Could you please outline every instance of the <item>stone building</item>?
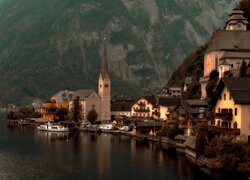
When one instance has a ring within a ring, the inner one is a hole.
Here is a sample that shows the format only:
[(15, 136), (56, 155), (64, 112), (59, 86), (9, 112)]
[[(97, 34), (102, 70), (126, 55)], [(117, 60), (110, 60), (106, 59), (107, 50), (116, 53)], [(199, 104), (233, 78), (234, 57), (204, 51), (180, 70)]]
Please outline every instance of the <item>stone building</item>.
[(110, 121), (111, 119), (111, 83), (110, 78), (108, 73), (108, 69), (107, 54), (106, 40), (104, 38), (104, 43), (102, 59), (102, 64), (101, 71), (99, 76), (98, 87), (98, 93), (100, 97), (101, 101), (101, 107), (100, 120), (103, 121)]
[(239, 76), (239, 71), (243, 61), (245, 61), (248, 66), (250, 62), (250, 33), (247, 29), (248, 22), (246, 18), (243, 16), (244, 12), (237, 7), (229, 14), (229, 18), (223, 30), (218, 30), (214, 31), (211, 39), (208, 44), (208, 47), (205, 53), (204, 58), (204, 75), (200, 78), (201, 88), (201, 97), (204, 98), (206, 97), (206, 85), (209, 79), (209, 74), (214, 70), (218, 70), (220, 79), (226, 75), (226, 74), (230, 74), (235, 77)]

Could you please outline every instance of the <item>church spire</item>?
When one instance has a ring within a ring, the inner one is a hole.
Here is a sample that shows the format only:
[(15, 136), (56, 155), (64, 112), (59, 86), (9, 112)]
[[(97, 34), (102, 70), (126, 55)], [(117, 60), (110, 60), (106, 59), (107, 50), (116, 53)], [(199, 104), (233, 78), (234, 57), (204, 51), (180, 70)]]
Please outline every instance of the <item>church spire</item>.
[(109, 77), (108, 73), (108, 69), (107, 54), (107, 47), (106, 38), (104, 35), (104, 41), (103, 50), (102, 59), (102, 63), (101, 72), (102, 78)]

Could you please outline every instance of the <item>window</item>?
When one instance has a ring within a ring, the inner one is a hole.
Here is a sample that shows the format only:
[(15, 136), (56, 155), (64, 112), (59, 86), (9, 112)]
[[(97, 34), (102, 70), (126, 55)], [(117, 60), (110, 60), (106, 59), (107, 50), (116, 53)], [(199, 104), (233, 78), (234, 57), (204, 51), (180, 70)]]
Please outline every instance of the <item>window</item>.
[(218, 108), (218, 113), (220, 113), (220, 108)]
[(219, 99), (222, 100), (222, 96), (220, 96)]
[(100, 89), (102, 86), (102, 84), (100, 84)]
[(109, 85), (107, 84), (105, 84), (105, 87), (109, 87)]
[(224, 94), (224, 100), (226, 100), (226, 94)]
[(231, 64), (231, 68), (233, 68), (233, 64)]
[(229, 96), (229, 100), (233, 99), (232, 98), (230, 93)]
[(235, 108), (235, 116), (237, 116), (237, 108)]

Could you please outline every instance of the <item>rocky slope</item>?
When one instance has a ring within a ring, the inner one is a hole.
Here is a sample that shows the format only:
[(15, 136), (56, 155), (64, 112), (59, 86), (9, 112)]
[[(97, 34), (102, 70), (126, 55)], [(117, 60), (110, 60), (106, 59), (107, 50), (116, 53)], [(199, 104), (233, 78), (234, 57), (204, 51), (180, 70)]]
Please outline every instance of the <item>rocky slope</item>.
[(120, 93), (128, 95), (135, 95), (140, 92), (152, 91), (165, 85), (170, 75), (186, 55), (207, 40), (214, 28), (221, 26), (226, 20), (227, 13), (231, 10), (234, 5), (233, 0), (202, 0), (115, 0), (44, 0), (40, 1), (30, 0), (0, 0), (0, 104), (15, 103), (29, 103), (35, 98), (48, 98), (61, 89), (75, 90), (81, 88), (96, 88), (100, 65), (102, 38), (104, 34), (108, 34), (109, 38), (108, 52), (109, 60), (109, 68), (112, 80), (112, 93)]

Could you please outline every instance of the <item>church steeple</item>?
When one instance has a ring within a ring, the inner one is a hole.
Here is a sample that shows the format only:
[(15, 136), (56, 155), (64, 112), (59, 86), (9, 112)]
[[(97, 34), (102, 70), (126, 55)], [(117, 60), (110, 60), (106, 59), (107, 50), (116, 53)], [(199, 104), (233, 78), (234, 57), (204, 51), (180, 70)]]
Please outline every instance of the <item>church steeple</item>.
[(247, 25), (250, 23), (246, 20), (248, 19), (244, 17), (244, 12), (239, 8), (239, 4), (238, 3), (234, 9), (233, 9), (232, 13), (229, 14), (229, 17), (225, 27), (226, 30), (247, 30)]
[(100, 103), (101, 109), (100, 120), (103, 121), (110, 121), (111, 119), (111, 83), (108, 72), (108, 66), (107, 51), (107, 47), (106, 38), (104, 38), (103, 51), (102, 55), (101, 62), (102, 65), (98, 83), (98, 93), (100, 97)]
[(102, 78), (106, 78), (109, 77), (108, 70), (107, 54), (107, 46), (106, 37), (104, 37), (104, 43), (103, 48), (102, 61), (101, 74)]

